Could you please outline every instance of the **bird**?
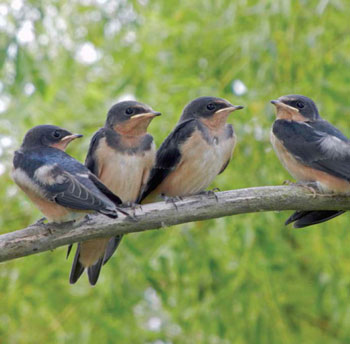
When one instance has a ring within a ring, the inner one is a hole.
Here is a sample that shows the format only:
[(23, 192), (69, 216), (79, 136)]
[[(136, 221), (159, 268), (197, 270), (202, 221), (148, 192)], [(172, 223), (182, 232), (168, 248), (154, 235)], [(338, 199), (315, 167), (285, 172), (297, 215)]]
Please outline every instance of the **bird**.
[[(298, 95), (286, 95), (270, 102), (276, 107), (276, 119), (273, 124), (270, 137), (272, 145), (280, 161), (284, 167), (299, 183), (316, 183), (318, 189), (323, 193), (345, 194), (350, 192), (350, 141), (342, 132), (320, 116), (318, 109), (314, 101), (306, 96)], [(287, 219), (286, 224), (294, 223), (294, 228), (301, 228), (327, 221), (344, 213), (344, 210), (324, 210), (320, 211), (297, 211)]]
[(45, 216), (48, 221), (58, 223), (82, 219), (87, 213), (95, 211), (112, 218), (118, 217), (118, 204), (122, 204), (120, 198), (115, 195), (94, 175), (83, 165), (65, 152), (66, 147), (73, 140), (83, 136), (79, 134), (73, 134), (67, 130), (53, 125), (38, 125), (27, 132), (19, 149), (14, 153), (12, 175), (14, 181)]
[[(120, 197), (124, 204), (134, 204), (145, 186), (148, 177), (155, 160), (156, 149), (153, 137), (147, 133), (147, 128), (154, 117), (162, 114), (155, 111), (149, 106), (140, 102), (128, 100), (116, 103), (109, 109), (104, 127), (99, 129), (92, 137), (85, 163), (86, 167), (94, 174), (111, 190)], [(90, 284), (95, 285), (99, 277), (102, 265), (106, 264), (116, 250), (120, 243), (122, 235), (111, 238), (104, 238), (91, 240), (78, 244), (70, 276), (70, 282), (75, 283), (80, 276), (79, 272), (86, 267)]]
[(145, 189), (137, 202), (147, 203), (158, 199), (162, 196), (173, 200), (179, 197), (194, 195), (203, 192), (210, 185), (217, 175), (225, 170), (232, 156), (236, 141), (236, 137), (233, 126), (227, 123), (227, 119), (230, 113), (243, 108), (243, 106), (236, 106), (224, 99), (215, 97), (204, 96), (195, 99), (185, 106), (177, 125), (164, 141), (157, 152), (155, 165), (152, 169)]

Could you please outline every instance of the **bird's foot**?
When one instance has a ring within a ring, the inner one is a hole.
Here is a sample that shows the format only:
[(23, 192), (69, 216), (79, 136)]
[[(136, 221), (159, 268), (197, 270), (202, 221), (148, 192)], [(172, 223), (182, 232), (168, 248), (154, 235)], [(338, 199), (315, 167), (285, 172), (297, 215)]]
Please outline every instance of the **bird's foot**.
[(143, 208), (142, 210), (142, 205), (138, 203), (132, 202), (126, 202), (122, 204), (125, 205), (123, 206), (130, 208), (134, 211), (138, 209), (140, 209), (142, 212)]
[(216, 192), (218, 192), (221, 190), (218, 188), (214, 188), (210, 190), (206, 190), (199, 193), (199, 195), (205, 195), (207, 197), (214, 197), (218, 203), (218, 198), (216, 194)]
[(295, 186), (301, 187), (306, 189), (311, 193), (313, 194), (313, 198), (316, 198), (316, 196), (319, 192), (319, 188), (318, 187), (317, 182), (304, 182), (300, 181), (296, 182), (293, 182), (289, 180), (285, 180), (282, 185)]
[[(87, 214), (82, 218), (80, 223), (89, 223), (93, 222), (93, 220), (96, 215), (92, 214)], [(78, 222), (80, 221), (75, 221)]]
[(79, 226), (86, 225), (90, 224), (94, 222), (94, 214), (85, 214), (84, 216), (68, 221), (61, 224), (59, 225), (65, 226), (69, 225), (68, 224), (73, 226), (74, 228)]
[(166, 202), (164, 203), (172, 203), (174, 206), (177, 211), (178, 209), (178, 208), (176, 204), (176, 201), (181, 201), (184, 199), (180, 196), (170, 197), (163, 194), (161, 195), (162, 199)]
[(142, 206), (140, 204), (133, 202), (126, 202), (124, 203), (127, 207), (131, 208), (131, 209), (133, 213), (132, 217), (134, 218), (132, 219), (136, 219), (136, 210), (139, 209), (142, 211)]
[(317, 198), (316, 197), (319, 192), (319, 190), (316, 182), (297, 182), (299, 183), (295, 183), (294, 185), (307, 189), (311, 194), (312, 192), (313, 198)]
[(33, 224), (30, 226), (40, 226), (44, 224), (47, 219), (45, 218), (47, 217), (42, 217)]

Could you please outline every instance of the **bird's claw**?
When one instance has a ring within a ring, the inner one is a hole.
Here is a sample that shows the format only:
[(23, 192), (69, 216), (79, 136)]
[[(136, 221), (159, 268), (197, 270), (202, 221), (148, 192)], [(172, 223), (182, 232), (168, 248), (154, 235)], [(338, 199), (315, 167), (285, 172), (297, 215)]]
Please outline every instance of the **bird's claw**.
[(302, 181), (297, 182), (293, 182), (289, 180), (285, 180), (283, 183), (283, 185), (296, 186), (304, 188), (308, 190), (313, 196), (315, 199), (319, 190), (316, 182), (300, 182)]
[(299, 183), (295, 183), (295, 185), (306, 189), (311, 193), (313, 198), (316, 198), (317, 194), (319, 190), (317, 186), (317, 183), (313, 182), (297, 182)]
[(140, 209), (142, 212), (143, 208), (142, 210), (142, 205), (138, 203), (132, 202), (127, 202), (123, 203), (124, 206), (132, 209), (134, 213), (135, 216), (135, 211), (138, 209)]
[(82, 223), (88, 223), (93, 221), (93, 217), (92, 214), (86, 214), (83, 219)]
[(206, 190), (199, 193), (199, 195), (205, 195), (207, 197), (211, 196), (215, 198), (218, 203), (219, 200), (215, 192), (220, 191), (220, 189), (218, 188), (214, 188), (210, 190)]
[(46, 217), (43, 217), (41, 218), (31, 225), (32, 226), (39, 226), (43, 225), (46, 220), (47, 220)]
[(162, 199), (166, 202), (164, 203), (172, 203), (177, 211), (178, 211), (178, 208), (176, 204), (176, 201), (181, 201), (184, 199), (180, 196), (170, 197), (163, 194), (162, 196), (161, 194)]

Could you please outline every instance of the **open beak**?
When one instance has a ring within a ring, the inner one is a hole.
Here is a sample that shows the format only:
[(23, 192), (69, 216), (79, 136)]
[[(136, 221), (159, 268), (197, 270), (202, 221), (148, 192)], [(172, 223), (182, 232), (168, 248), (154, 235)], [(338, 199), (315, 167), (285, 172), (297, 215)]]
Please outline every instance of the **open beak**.
[(298, 109), (288, 105), (284, 103), (279, 100), (271, 100), (270, 103), (274, 105), (277, 109), (282, 109), (289, 110), (295, 113), (295, 112), (299, 112), (299, 110)]
[(80, 138), (84, 136), (80, 134), (70, 134), (72, 135), (68, 135), (64, 137), (60, 140), (60, 142), (64, 142), (68, 143), (78, 138)]
[(226, 113), (228, 114), (233, 112), (237, 110), (243, 109), (244, 107), (240, 105), (231, 105), (231, 106), (221, 109), (215, 112), (215, 114)]
[(151, 118), (151, 119), (155, 117), (160, 116), (161, 114), (160, 112), (152, 111), (153, 112), (143, 113), (131, 116), (130, 118), (132, 119), (143, 118)]

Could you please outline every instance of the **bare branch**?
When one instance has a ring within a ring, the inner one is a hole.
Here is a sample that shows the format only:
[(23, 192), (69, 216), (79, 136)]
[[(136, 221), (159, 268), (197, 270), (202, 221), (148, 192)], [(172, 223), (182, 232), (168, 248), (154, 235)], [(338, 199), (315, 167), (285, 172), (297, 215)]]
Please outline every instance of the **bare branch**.
[[(143, 205), (141, 209), (136, 209), (134, 218), (126, 217), (122, 215), (115, 221), (102, 215), (93, 216), (91, 221), (76, 225), (69, 223), (58, 225), (53, 224), (35, 225), (11, 233), (0, 235), (0, 262), (54, 249), (54, 248), (99, 237), (108, 237), (123, 234), (167, 227), (183, 223), (246, 213), (269, 211), (294, 210), (350, 210), (350, 197), (318, 194), (314, 195), (306, 189), (298, 186), (268, 186), (219, 192), (214, 195), (199, 195), (185, 198), (180, 201), (176, 201), (176, 207), (171, 203), (162, 202)], [(133, 214), (133, 210), (129, 209), (130, 214)]]

